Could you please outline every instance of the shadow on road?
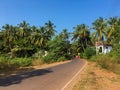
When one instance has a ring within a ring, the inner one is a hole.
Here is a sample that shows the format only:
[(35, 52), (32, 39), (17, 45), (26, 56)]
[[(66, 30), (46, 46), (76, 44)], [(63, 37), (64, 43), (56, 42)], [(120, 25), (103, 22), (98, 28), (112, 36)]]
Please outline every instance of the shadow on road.
[(0, 86), (7, 86), (15, 84), (18, 84), (22, 82), (22, 80), (33, 77), (37, 76), (46, 75), (47, 73), (51, 73), (53, 71), (46, 69), (38, 69), (40, 70), (36, 70), (22, 74), (18, 75), (16, 75), (4, 78), (5, 79), (0, 79)]

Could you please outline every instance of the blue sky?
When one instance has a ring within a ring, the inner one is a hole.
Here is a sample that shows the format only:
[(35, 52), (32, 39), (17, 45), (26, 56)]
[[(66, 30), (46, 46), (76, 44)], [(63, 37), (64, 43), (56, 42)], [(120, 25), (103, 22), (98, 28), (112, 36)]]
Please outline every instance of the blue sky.
[(85, 23), (86, 24), (90, 26), (91, 26), (91, 23), (100, 17), (106, 18), (114, 16), (120, 16), (120, 0), (0, 0), (0, 28), (5, 24), (9, 24), (16, 25), (20, 23), (21, 21), (25, 20), (30, 23), (30, 25), (42, 26), (45, 23), (49, 20), (50, 20), (56, 25), (56, 29), (58, 33), (61, 32), (62, 29), (67, 28), (69, 32), (73, 31), (73, 27), (79, 24)]

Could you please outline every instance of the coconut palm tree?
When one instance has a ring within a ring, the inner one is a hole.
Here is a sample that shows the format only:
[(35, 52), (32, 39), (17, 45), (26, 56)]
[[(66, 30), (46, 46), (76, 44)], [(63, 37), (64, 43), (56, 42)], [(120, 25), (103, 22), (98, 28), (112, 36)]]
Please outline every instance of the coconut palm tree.
[(55, 28), (54, 30), (55, 26), (51, 21), (47, 21), (49, 22), (45, 23), (46, 34), (49, 39), (49, 41), (52, 37), (53, 35), (54, 37), (56, 30), (55, 32)]
[(63, 29), (63, 30), (59, 35), (59, 36), (61, 39), (63, 43), (64, 49), (65, 52), (70, 54), (70, 50), (71, 52), (70, 48), (71, 44), (70, 46), (70, 42), (69, 39), (68, 41), (70, 34), (67, 30), (68, 29)]
[(18, 23), (19, 29), (19, 34), (22, 38), (28, 35), (30, 30), (29, 27), (29, 23), (28, 23), (25, 21), (21, 22), (19, 25)]
[(3, 45), (7, 48), (5, 49), (9, 52), (12, 48), (13, 46), (13, 42), (15, 41), (16, 38), (15, 35), (15, 32), (16, 34), (15, 29), (12, 25), (7, 24), (1, 28), (3, 28), (3, 29), (1, 33), (3, 34), (1, 34), (3, 39)]
[(68, 29), (62, 29), (64, 30), (60, 33), (60, 37), (65, 41), (67, 41), (70, 35), (70, 33), (66, 30)]
[(90, 45), (91, 41), (90, 38), (90, 34), (89, 27), (84, 24), (80, 24), (82, 25), (76, 25), (78, 26), (74, 27), (75, 31), (73, 32), (73, 36), (72, 40), (75, 40), (76, 41), (77, 39), (79, 47), (78, 50), (84, 51), (85, 48), (89, 45)]
[(109, 26), (107, 33), (107, 42), (110, 43), (111, 43), (114, 37), (115, 28), (117, 28), (119, 22), (118, 19), (119, 21), (118, 17), (110, 17), (108, 20), (108, 28)]
[(95, 31), (93, 34), (94, 39), (98, 41), (104, 41), (104, 40), (106, 33), (106, 28), (107, 24), (106, 20), (101, 17), (100, 18), (93, 22), (92, 25), (93, 23), (93, 28)]

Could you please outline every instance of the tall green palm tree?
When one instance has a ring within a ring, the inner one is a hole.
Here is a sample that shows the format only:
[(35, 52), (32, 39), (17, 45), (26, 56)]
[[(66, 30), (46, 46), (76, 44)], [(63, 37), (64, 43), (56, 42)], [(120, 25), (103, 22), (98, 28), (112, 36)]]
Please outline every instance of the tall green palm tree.
[(110, 44), (112, 41), (112, 40), (114, 37), (115, 28), (118, 26), (119, 20), (118, 22), (118, 17), (110, 17), (108, 21), (108, 28), (109, 26), (107, 33), (107, 40)]
[(61, 38), (65, 41), (67, 41), (70, 35), (70, 33), (66, 30), (68, 29), (63, 29), (63, 30), (60, 34)]
[(51, 21), (47, 21), (49, 22), (45, 23), (45, 26), (47, 37), (49, 37), (49, 41), (52, 37), (53, 35), (54, 37), (56, 30), (55, 32), (55, 28), (54, 30), (55, 26)]
[(70, 54), (71, 48), (69, 47), (71, 47), (69, 39), (70, 33), (66, 30), (68, 29), (63, 29), (63, 31), (59, 34), (59, 38), (60, 36), (62, 43), (63, 41), (64, 50), (65, 52)]
[(8, 52), (12, 49), (13, 45), (13, 43), (15, 40), (16, 39), (15, 34), (15, 32), (16, 34), (15, 29), (12, 25), (6, 24), (6, 25), (1, 28), (3, 28), (2, 33), (3, 43), (4, 41), (3, 45), (7, 48), (5, 49), (9, 51)]
[(45, 49), (44, 48), (46, 44), (47, 39), (46, 35), (46, 33), (45, 29), (46, 31), (45, 27), (41, 27), (39, 28), (33, 27), (32, 29), (32, 33), (30, 38), (31, 42), (31, 44), (35, 45), (41, 48), (41, 49)]
[(104, 41), (104, 39), (106, 35), (106, 28), (107, 24), (106, 20), (101, 17), (100, 18), (93, 22), (92, 25), (93, 23), (93, 28), (95, 31), (93, 34), (94, 39), (98, 41)]
[(25, 28), (28, 28), (29, 25), (30, 24), (25, 21), (21, 22), (19, 25), (18, 23), (19, 27)]
[(30, 30), (29, 27), (29, 23), (28, 23), (25, 21), (21, 22), (19, 25), (18, 23), (19, 29), (19, 34), (22, 38), (28, 35)]
[(78, 48), (78, 52), (79, 50), (84, 51), (85, 48), (90, 45), (91, 41), (90, 38), (90, 34), (89, 27), (84, 24), (80, 24), (82, 25), (76, 25), (78, 26), (74, 27), (75, 31), (73, 32), (73, 36), (72, 40), (76, 40), (75, 41), (77, 40), (78, 42), (78, 46), (79, 44)]

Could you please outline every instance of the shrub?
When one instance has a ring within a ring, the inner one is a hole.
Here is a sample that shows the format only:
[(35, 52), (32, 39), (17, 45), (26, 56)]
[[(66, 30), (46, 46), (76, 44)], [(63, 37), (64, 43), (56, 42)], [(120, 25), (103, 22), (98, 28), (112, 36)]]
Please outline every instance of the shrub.
[(73, 58), (75, 57), (71, 54), (65, 54), (64, 57), (68, 60), (72, 59)]
[(11, 51), (11, 56), (14, 57), (28, 57), (32, 56), (35, 52), (36, 50), (32, 48), (13, 48)]
[(32, 57), (36, 58), (40, 58), (44, 56), (45, 55), (45, 51), (41, 50), (39, 50), (39, 51), (33, 54)]
[(59, 58), (58, 59), (57, 61), (59, 62), (67, 60), (66, 59), (64, 56)]
[(6, 57), (0, 56), (0, 70), (6, 70), (4, 71), (8, 70), (12, 70), (18, 68), (18, 66), (14, 63), (11, 62), (10, 58)]
[(15, 58), (11, 60), (11, 63), (15, 63), (14, 64), (19, 66), (20, 67), (24, 67), (32, 65), (32, 60), (33, 62), (32, 58)]
[(109, 57), (104, 55), (100, 55), (98, 59), (97, 61), (96, 59), (97, 62), (102, 68), (109, 69), (110, 64), (111, 66), (111, 61)]
[(111, 50), (110, 55), (113, 57), (120, 57), (120, 45), (118, 44), (119, 45), (114, 45), (113, 49)]
[(24, 67), (32, 65), (33, 59), (31, 58), (13, 58), (13, 59), (6, 57), (0, 57), (0, 70), (12, 70), (16, 69), (20, 67)]
[(82, 57), (86, 59), (90, 59), (92, 56), (96, 54), (96, 52), (95, 48), (91, 47), (87, 47), (84, 51), (84, 54), (83, 52)]
[(49, 55), (45, 56), (42, 58), (43, 62), (48, 63), (52, 63), (57, 61), (55, 58), (55, 54), (51, 53), (52, 54), (47, 54)]

